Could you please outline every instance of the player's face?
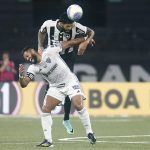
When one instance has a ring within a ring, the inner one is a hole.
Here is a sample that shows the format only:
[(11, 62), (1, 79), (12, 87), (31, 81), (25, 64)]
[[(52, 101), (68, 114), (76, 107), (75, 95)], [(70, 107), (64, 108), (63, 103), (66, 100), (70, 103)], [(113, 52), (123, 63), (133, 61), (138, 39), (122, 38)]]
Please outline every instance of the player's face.
[(34, 53), (33, 54), (31, 50), (27, 50), (29, 51), (25, 51), (23, 55), (24, 59), (29, 62), (32, 63), (36, 64), (37, 62), (37, 57)]
[(63, 24), (63, 28), (65, 31), (69, 31), (73, 28), (74, 24)]

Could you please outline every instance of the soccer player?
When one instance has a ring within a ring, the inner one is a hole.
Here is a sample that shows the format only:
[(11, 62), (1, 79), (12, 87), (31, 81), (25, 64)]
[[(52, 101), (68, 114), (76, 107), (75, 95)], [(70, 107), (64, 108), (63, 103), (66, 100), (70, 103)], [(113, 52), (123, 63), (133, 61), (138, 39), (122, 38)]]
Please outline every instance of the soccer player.
[(91, 144), (93, 144), (96, 142), (96, 138), (94, 136), (91, 126), (89, 115), (87, 111), (84, 107), (82, 101), (82, 96), (83, 94), (81, 89), (80, 88), (79, 82), (76, 76), (71, 71), (64, 61), (62, 59), (59, 54), (59, 52), (63, 51), (63, 50), (76, 44), (78, 44), (84, 41), (84, 38), (78, 38), (76, 39), (65, 42), (62, 42), (61, 45), (54, 46), (50, 46), (43, 51), (42, 56), (33, 49), (28, 47), (24, 49), (23, 48), (22, 54), (24, 59), (32, 63), (35, 63), (30, 65), (27, 71), (27, 73), (25, 76), (25, 71), (24, 66), (20, 63), (19, 70), (19, 81), (22, 88), (26, 87), (29, 83), (29, 82), (33, 80), (34, 76), (38, 73), (40, 73), (43, 77), (48, 82), (50, 87), (48, 90), (43, 103), (41, 119), (42, 126), (45, 138), (43, 142), (37, 146), (46, 147), (53, 147), (51, 129), (52, 131), (52, 121), (51, 112), (60, 102), (64, 101), (66, 96), (68, 95), (78, 113), (80, 119), (86, 131), (87, 136)]
[[(64, 13), (60, 15), (59, 19), (54, 21), (50, 20), (45, 21), (41, 27), (38, 34), (38, 52), (41, 53), (44, 48), (44, 43), (46, 35), (48, 35), (48, 46), (57, 44), (58, 43), (62, 41), (67, 41), (71, 39), (73, 39), (77, 37), (83, 37), (87, 38), (87, 40), (79, 45), (78, 54), (79, 55), (83, 55), (84, 52), (88, 45), (89, 44), (94, 44), (95, 42), (93, 39), (94, 35), (94, 31), (89, 28), (71, 20), (68, 18), (67, 13)], [(76, 53), (74, 49), (74, 47), (70, 47), (60, 52), (60, 54), (62, 58), (66, 63), (69, 67), (72, 72), (75, 64)], [(69, 116), (71, 107), (71, 102), (68, 96), (67, 96), (65, 101), (64, 108), (64, 117), (63, 124), (69, 134), (73, 134), (74, 132), (69, 120)]]

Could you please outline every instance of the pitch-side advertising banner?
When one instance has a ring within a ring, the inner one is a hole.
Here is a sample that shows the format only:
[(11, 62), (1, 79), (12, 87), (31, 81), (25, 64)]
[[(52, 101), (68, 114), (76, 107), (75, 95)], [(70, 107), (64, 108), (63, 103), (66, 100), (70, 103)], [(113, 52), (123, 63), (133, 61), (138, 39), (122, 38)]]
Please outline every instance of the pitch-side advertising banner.
[[(84, 100), (84, 104), (88, 111), (90, 115), (95, 116), (132, 116), (136, 115), (141, 116), (146, 116), (150, 115), (150, 83), (107, 83), (89, 82), (87, 83), (85, 82), (81, 84), (84, 92), (87, 99)], [(46, 91), (46, 84), (43, 82), (33, 82), (28, 85), (28, 87), (22, 89), (17, 82), (4, 82), (0, 84), (0, 115), (34, 116), (38, 116), (41, 112), (42, 105)], [(63, 106), (57, 106), (52, 113), (55, 114), (63, 114), (64, 112)], [(72, 108), (70, 113), (76, 115), (76, 111)]]

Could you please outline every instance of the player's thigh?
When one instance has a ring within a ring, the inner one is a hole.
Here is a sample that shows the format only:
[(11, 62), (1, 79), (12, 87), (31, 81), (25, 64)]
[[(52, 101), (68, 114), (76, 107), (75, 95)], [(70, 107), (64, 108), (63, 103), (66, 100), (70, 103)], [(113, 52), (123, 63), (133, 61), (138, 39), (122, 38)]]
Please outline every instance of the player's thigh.
[(46, 94), (44, 101), (42, 109), (43, 112), (50, 113), (60, 102), (61, 101), (51, 96), (47, 95)]
[(73, 105), (77, 111), (78, 111), (82, 110), (83, 106), (83, 102), (82, 97), (81, 95), (76, 95), (74, 96), (73, 96), (71, 100)]
[(61, 102), (65, 100), (65, 96), (67, 96), (63, 93), (65, 92), (62, 92), (62, 88), (52, 87), (51, 86), (48, 90), (46, 95), (53, 97), (57, 99)]
[(73, 97), (78, 95), (79, 96), (83, 96), (83, 93), (80, 87), (80, 86), (79, 82), (75, 81), (72, 81), (68, 87), (67, 86), (68, 91), (67, 89), (67, 94), (69, 97), (71, 101)]
[(46, 111), (50, 111), (56, 107), (54, 106), (56, 106), (63, 101), (64, 101), (65, 97), (65, 95), (60, 92), (60, 90), (55, 87), (50, 87), (48, 90), (44, 100), (43, 106), (43, 110)]
[(67, 94), (72, 102), (74, 106), (77, 110), (79, 110), (83, 108), (83, 104), (82, 100), (83, 94), (79, 84), (79, 82), (73, 82), (69, 85)]

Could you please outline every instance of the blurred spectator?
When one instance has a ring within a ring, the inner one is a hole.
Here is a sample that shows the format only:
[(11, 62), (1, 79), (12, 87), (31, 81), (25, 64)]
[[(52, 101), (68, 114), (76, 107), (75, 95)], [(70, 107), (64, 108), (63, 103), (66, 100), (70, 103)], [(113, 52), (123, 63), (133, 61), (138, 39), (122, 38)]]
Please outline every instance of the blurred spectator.
[(2, 55), (2, 60), (0, 62), (0, 82), (3, 81), (3, 82), (6, 81), (14, 81), (15, 79), (15, 75), (17, 72), (15, 69), (15, 67), (14, 62), (10, 60), (9, 53), (8, 52), (4, 52)]

